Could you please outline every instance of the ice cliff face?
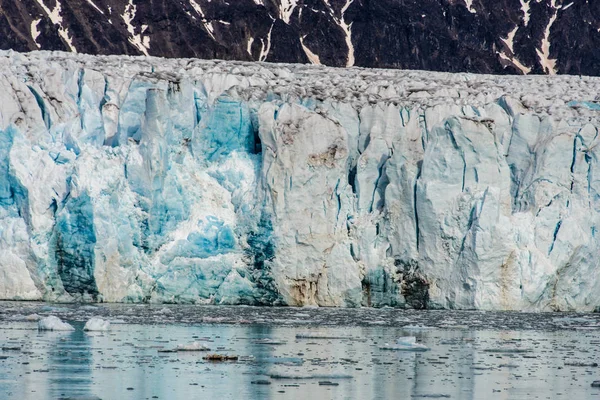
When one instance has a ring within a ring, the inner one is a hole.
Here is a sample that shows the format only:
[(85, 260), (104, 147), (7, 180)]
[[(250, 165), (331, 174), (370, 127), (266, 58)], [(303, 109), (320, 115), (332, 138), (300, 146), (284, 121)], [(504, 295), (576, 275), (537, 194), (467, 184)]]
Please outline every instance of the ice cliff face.
[(597, 104), (594, 100), (600, 81), (596, 77), (511, 77), (315, 67), (147, 58), (74, 56), (58, 53), (24, 53), (0, 52), (0, 299), (180, 302), (228, 304), (276, 304), (336, 306), (383, 306), (545, 310), (592, 310), (600, 306), (599, 241), (600, 195)]

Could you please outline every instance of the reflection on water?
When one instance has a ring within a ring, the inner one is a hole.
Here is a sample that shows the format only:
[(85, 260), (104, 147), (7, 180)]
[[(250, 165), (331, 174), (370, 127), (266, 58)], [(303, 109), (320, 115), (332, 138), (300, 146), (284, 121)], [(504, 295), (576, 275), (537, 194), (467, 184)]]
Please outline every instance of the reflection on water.
[[(0, 399), (17, 399), (102, 398), (107, 399), (310, 399), (336, 398), (345, 399), (408, 399), (431, 398), (475, 399), (588, 398), (600, 397), (600, 390), (591, 387), (591, 382), (600, 378), (600, 369), (592, 364), (599, 361), (597, 330), (536, 330), (429, 328), (377, 326), (284, 326), (273, 324), (113, 324), (109, 333), (84, 333), (82, 321), (70, 321), (77, 329), (73, 332), (37, 332), (35, 322), (10, 320), (5, 317), (0, 327)], [(240, 359), (230, 362), (210, 362), (202, 359), (203, 352), (159, 352), (195, 341), (203, 342), (214, 353), (237, 355)], [(389, 351), (380, 349), (400, 336), (416, 336), (418, 341), (431, 349), (426, 352)]]
[(75, 397), (82, 397), (91, 396), (92, 380), (92, 354), (90, 337), (82, 331), (83, 324), (73, 323), (77, 330), (73, 332), (66, 332), (62, 334), (55, 332), (49, 334), (43, 333), (38, 336), (42, 339), (49, 339), (48, 348), (48, 373), (49, 381), (47, 386), (49, 398), (65, 397), (67, 395)]

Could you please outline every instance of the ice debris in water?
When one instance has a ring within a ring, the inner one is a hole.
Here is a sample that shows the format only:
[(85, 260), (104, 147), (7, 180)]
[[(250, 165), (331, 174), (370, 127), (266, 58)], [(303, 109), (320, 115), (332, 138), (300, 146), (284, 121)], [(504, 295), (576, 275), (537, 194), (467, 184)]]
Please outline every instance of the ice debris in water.
[(210, 351), (211, 349), (207, 347), (203, 344), (197, 341), (195, 341), (189, 344), (179, 344), (173, 349), (162, 349), (158, 350), (158, 352), (163, 353), (186, 352), (187, 351), (191, 352), (196, 351)]
[(426, 351), (431, 350), (426, 346), (416, 342), (416, 337), (412, 336), (408, 336), (406, 337), (401, 337), (397, 339), (395, 345), (390, 345), (386, 343), (385, 345), (380, 347), (381, 350), (387, 350), (410, 351)]
[(75, 330), (74, 327), (69, 324), (64, 322), (57, 317), (53, 316), (48, 316), (38, 321), (38, 330), (45, 331), (71, 331)]
[(287, 341), (284, 341), (267, 338), (263, 338), (265, 339), (258, 339), (253, 341), (252, 343), (256, 344), (273, 345), (283, 345), (287, 343)]
[(19, 321), (39, 321), (42, 317), (37, 314), (24, 315), (20, 314), (17, 314), (9, 318), (12, 320)]
[(296, 334), (296, 339), (326, 339), (333, 340), (331, 339), (337, 340), (352, 339), (352, 337), (346, 336), (334, 336), (326, 334), (316, 333), (299, 333), (301, 334)]
[(270, 374), (269, 377), (272, 379), (282, 380), (287, 379), (307, 380), (310, 379), (352, 379), (353, 377), (352, 375), (342, 374), (307, 374), (285, 373), (278, 373), (274, 374)]
[(397, 345), (398, 344), (407, 345), (412, 345), (416, 343), (416, 337), (412, 336), (404, 336), (406, 337), (401, 337), (396, 340)]
[(199, 342), (196, 341), (190, 344), (178, 344), (175, 349), (177, 351), (210, 351), (210, 348), (207, 347), (203, 344)]
[(517, 348), (505, 347), (502, 347), (498, 348), (493, 348), (483, 349), (484, 352), (493, 353), (503, 353), (508, 354), (515, 353), (513, 354), (524, 353), (528, 353), (532, 351), (531, 349), (525, 348)]
[(92, 317), (92, 318), (88, 320), (84, 327), (84, 331), (108, 331), (110, 327), (110, 322), (98, 317)]

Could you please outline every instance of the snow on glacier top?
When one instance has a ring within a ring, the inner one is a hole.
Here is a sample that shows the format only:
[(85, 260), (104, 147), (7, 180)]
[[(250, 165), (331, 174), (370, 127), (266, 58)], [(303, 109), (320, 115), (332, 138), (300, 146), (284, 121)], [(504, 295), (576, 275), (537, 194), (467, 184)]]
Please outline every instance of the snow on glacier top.
[(59, 52), (38, 51), (29, 53), (19, 53), (9, 50), (0, 52), (0, 66), (25, 80), (43, 81), (47, 71), (58, 68), (86, 68), (99, 71), (107, 77), (114, 76), (153, 81), (173, 81), (192, 80), (201, 75), (212, 74), (216, 85), (208, 95), (213, 100), (223, 92), (232, 91), (245, 100), (264, 100), (275, 94), (285, 101), (310, 98), (346, 102), (358, 109), (367, 104), (384, 103), (428, 107), (439, 105), (482, 106), (505, 96), (518, 100), (528, 112), (547, 114), (557, 119), (580, 118), (590, 119), (596, 117), (596, 113), (600, 108), (597, 95), (600, 84), (600, 77), (576, 76), (511, 76), (387, 69), (341, 68), (313, 65), (190, 59), (171, 59), (137, 56), (97, 56)]

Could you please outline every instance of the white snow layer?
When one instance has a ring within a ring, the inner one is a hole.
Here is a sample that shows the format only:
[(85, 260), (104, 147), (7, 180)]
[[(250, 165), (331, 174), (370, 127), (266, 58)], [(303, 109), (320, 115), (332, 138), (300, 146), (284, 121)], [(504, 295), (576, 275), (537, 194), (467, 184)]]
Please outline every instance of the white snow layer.
[(0, 299), (177, 302), (209, 304), (282, 304), (312, 306), (396, 305), (448, 307), (460, 309), (593, 310), (600, 305), (599, 242), (600, 202), (598, 115), (600, 105), (594, 100), (600, 86), (600, 78), (560, 76), (499, 76), (293, 65), (112, 56), (102, 57), (44, 52), (24, 54), (0, 51)]
[(76, 330), (69, 324), (64, 322), (57, 317), (53, 316), (48, 316), (38, 321), (38, 330), (47, 331), (71, 331)]

